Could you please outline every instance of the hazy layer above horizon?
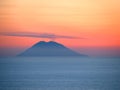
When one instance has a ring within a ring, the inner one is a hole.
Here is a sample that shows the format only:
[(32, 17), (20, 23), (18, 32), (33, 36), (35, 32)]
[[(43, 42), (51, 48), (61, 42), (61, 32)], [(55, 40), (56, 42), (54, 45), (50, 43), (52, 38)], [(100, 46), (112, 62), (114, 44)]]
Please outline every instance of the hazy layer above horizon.
[[(120, 57), (120, 47), (117, 48), (113, 47), (79, 47), (75, 48), (77, 47), (72, 47), (71, 49), (79, 53), (79, 52), (87, 55), (93, 57)], [(4, 48), (0, 48), (0, 56), (6, 57), (11, 56), (13, 57), (21, 53), (27, 49), (29, 48), (27, 47), (16, 47), (12, 48), (14, 47), (8, 48), (9, 47), (6, 48), (2, 47)]]

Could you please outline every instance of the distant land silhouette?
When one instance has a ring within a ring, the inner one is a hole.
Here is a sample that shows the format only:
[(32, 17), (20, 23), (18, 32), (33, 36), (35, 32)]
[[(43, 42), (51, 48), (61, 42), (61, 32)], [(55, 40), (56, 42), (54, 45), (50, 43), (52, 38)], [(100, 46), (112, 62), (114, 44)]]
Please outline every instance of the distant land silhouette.
[(37, 43), (30, 48), (25, 51), (17, 56), (78, 56), (85, 57), (88, 55), (81, 54), (74, 51), (70, 49), (59, 43), (52, 41), (47, 42), (43, 41), (41, 41)]

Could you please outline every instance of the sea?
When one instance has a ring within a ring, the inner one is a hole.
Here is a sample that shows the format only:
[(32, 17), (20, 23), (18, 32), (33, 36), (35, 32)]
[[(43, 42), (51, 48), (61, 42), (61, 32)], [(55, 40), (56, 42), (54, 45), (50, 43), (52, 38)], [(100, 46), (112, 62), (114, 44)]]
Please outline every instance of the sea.
[(10, 57), (8, 58), (0, 58), (0, 90), (120, 90), (120, 58), (101, 58), (89, 57), (85, 58), (77, 57)]

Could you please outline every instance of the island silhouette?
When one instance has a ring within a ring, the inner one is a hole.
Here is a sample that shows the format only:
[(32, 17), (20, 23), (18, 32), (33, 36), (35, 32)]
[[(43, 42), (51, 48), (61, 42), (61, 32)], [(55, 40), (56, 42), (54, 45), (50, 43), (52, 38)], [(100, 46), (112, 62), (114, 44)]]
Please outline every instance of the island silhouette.
[(68, 48), (61, 44), (54, 41), (44, 42), (46, 41), (41, 41), (35, 44), (31, 47), (26, 50), (17, 56), (78, 56), (85, 57), (88, 55), (81, 54), (74, 51)]

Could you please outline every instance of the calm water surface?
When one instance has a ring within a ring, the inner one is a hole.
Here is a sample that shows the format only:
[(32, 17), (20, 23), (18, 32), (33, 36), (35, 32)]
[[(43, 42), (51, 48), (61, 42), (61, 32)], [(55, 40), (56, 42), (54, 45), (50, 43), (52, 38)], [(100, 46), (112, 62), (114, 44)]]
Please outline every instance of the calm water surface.
[(120, 90), (120, 58), (82, 58), (68, 57), (64, 58), (60, 57), (48, 57), (43, 58), (35, 57), (21, 57), (17, 58), (0, 58), (0, 90)]

